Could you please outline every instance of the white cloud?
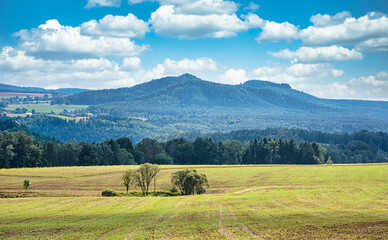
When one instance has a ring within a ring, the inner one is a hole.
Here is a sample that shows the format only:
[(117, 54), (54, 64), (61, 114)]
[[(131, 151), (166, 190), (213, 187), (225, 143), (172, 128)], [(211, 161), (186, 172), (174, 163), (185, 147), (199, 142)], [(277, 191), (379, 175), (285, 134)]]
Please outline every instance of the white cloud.
[(319, 84), (314, 83), (308, 84), (304, 83), (300, 84), (297, 86), (299, 89), (303, 89), (303, 91), (320, 98), (339, 99), (354, 99), (356, 92), (346, 84), (338, 82), (334, 82), (332, 83), (317, 83)]
[(4, 47), (1, 52), (0, 55), (0, 70), (5, 71), (20, 71), (30, 69), (39, 68), (45, 65), (45, 62), (42, 60), (36, 60), (34, 57), (30, 56), (26, 56), (24, 52), (22, 51), (18, 51), (14, 49), (11, 47)]
[(19, 47), (24, 50), (29, 54), (44, 58), (61, 58), (65, 59), (72, 58), (96, 57), (119, 56), (117, 57), (134, 56), (138, 55), (143, 51), (149, 47), (145, 46), (138, 46), (133, 42), (126, 38), (117, 38), (101, 36), (97, 37), (93, 37), (82, 35), (80, 32), (80, 27), (63, 26), (56, 20), (49, 20), (37, 28), (29, 30), (21, 30), (14, 35), (20, 37), (19, 42)]
[(373, 12), (357, 19), (355, 18), (349, 17), (344, 14), (339, 18), (343, 23), (332, 25), (334, 20), (330, 16), (328, 22), (322, 21), (323, 17), (313, 16), (313, 22), (319, 26), (311, 26), (299, 32), (299, 37), (305, 44), (316, 45), (348, 44), (352, 45), (371, 39), (384, 37), (388, 37), (388, 20), (387, 15), (375, 12)]
[(118, 71), (113, 70), (111, 71), (93, 71), (89, 72), (81, 71), (54, 72), (48, 73), (35, 70), (13, 73), (8, 73), (3, 76), (3, 83), (15, 85), (26, 85), (26, 76), (28, 76), (28, 86), (34, 86), (48, 88), (52, 89), (74, 87), (92, 89), (114, 88), (123, 87), (130, 87), (137, 83), (137, 79), (134, 78), (130, 72)]
[(182, 0), (184, 1), (177, 1), (176, 7), (175, 9), (176, 13), (183, 14), (194, 15), (198, 15), (202, 16), (212, 14), (231, 14), (237, 11), (237, 7), (235, 3), (231, 1), (215, 0), (204, 0), (190, 1), (186, 1)]
[(4, 47), (0, 55), (0, 70), (11, 72), (20, 72), (33, 71), (35, 70), (43, 73), (62, 72), (71, 72), (82, 71), (86, 72), (101, 71), (112, 71), (118, 68), (117, 64), (114, 62), (104, 58), (85, 59), (61, 61), (55, 60), (48, 60), (38, 59), (34, 57), (26, 55), (24, 51), (16, 50), (11, 47)]
[(136, 4), (145, 2), (149, 1), (153, 1), (151, 0), (128, 0), (128, 4)]
[(343, 23), (346, 19), (351, 17), (351, 13), (347, 11), (342, 11), (344, 12), (340, 12), (333, 16), (331, 16), (327, 14), (322, 15), (320, 14), (315, 15), (310, 18), (310, 21), (317, 27), (323, 27), (335, 25)]
[(354, 49), (350, 50), (341, 46), (337, 46), (333, 45), (328, 47), (315, 47), (317, 48), (309, 47), (302, 47), (295, 51), (291, 51), (287, 49), (276, 52), (270, 52), (268, 53), (274, 57), (291, 60), (293, 63), (297, 62), (312, 63), (323, 62), (342, 61), (357, 60), (361, 60), (363, 57), (362, 53), (359, 52)]
[[(263, 20), (254, 14), (249, 14), (243, 17), (243, 21), (235, 15), (237, 14), (228, 14), (224, 13), (220, 14), (214, 13), (206, 15), (201, 14), (201, 15), (192, 13), (188, 14), (178, 12), (176, 7), (172, 5), (163, 5), (154, 12), (153, 12), (149, 21), (157, 34), (168, 36), (172, 36), (191, 39), (196, 38), (204, 38), (208, 37), (215, 38), (221, 38), (235, 36), (237, 32), (245, 31), (251, 28), (257, 28)], [(225, 11), (221, 9), (213, 9), (213, 12), (218, 11)]]
[(139, 70), (141, 65), (141, 61), (140, 58), (136, 57), (132, 57), (130, 58), (124, 58), (123, 61), (122, 65), (120, 66), (120, 70), (124, 70), (129, 71)]
[(148, 24), (142, 20), (139, 19), (134, 15), (130, 13), (126, 16), (119, 16), (107, 15), (103, 18), (98, 21), (94, 20), (91, 20), (82, 24), (81, 27), (81, 34), (85, 35), (98, 36), (125, 37), (123, 38), (139, 38), (144, 37), (145, 33), (149, 31)]
[(279, 83), (286, 83), (293, 84), (293, 83), (310, 81), (312, 79), (316, 80), (325, 78), (330, 77), (340, 77), (345, 73), (341, 70), (335, 69), (331, 65), (326, 63), (322, 64), (303, 64), (300, 63), (296, 64), (292, 64), (288, 66), (280, 65), (281, 66), (267, 67), (267, 66), (255, 69), (254, 69), (250, 75), (251, 77), (256, 79), (267, 80)]
[[(329, 85), (330, 88), (328, 89), (331, 96), (335, 98), (354, 99), (382, 100), (388, 101), (388, 74), (385, 70), (375, 75), (366, 76), (362, 76), (358, 78), (354, 78), (347, 82), (341, 83), (335, 82)], [(317, 89), (320, 87), (318, 85)]]
[(88, 0), (86, 5), (85, 8), (102, 7), (119, 7), (121, 4), (121, 0)]
[(179, 61), (175, 61), (167, 58), (164, 62), (155, 66), (152, 70), (146, 73), (147, 77), (151, 79), (159, 78), (167, 76), (176, 75), (180, 75), (185, 73), (189, 73), (197, 75), (199, 77), (204, 77), (205, 73), (214, 72), (218, 71), (218, 65), (213, 59), (209, 58), (205, 58), (189, 59), (185, 58)]
[(289, 22), (278, 23), (271, 21), (264, 21), (261, 25), (262, 30), (263, 30), (256, 39), (259, 42), (275, 42), (283, 40), (287, 40), (291, 39), (296, 38), (298, 32), (298, 28), (292, 24), (288, 23)]
[(250, 10), (254, 12), (258, 10), (260, 7), (259, 5), (254, 3), (255, 2), (250, 2), (248, 6), (247, 4), (246, 8), (245, 6), (243, 10)]
[(388, 37), (384, 37), (386, 38), (380, 38), (370, 39), (362, 42), (356, 45), (356, 49), (359, 51), (366, 52), (377, 52), (388, 51)]
[(342, 70), (334, 69), (331, 65), (327, 64), (302, 64), (298, 63), (300, 64), (293, 64), (286, 68), (286, 72), (291, 75), (297, 77), (316, 77), (321, 78), (329, 76), (336, 77), (341, 77), (344, 73)]
[(234, 69), (232, 68), (228, 70), (223, 74), (218, 77), (218, 82), (221, 83), (227, 84), (231, 84), (233, 85), (242, 83), (248, 80), (248, 78), (244, 69)]
[(252, 71), (249, 75), (250, 78), (270, 81), (278, 83), (288, 83), (295, 89), (303, 91), (315, 96), (323, 98), (342, 99), (388, 100), (388, 71), (382, 71), (375, 75), (363, 77), (354, 78), (349, 81), (339, 81), (335, 78), (343, 77), (344, 73), (342, 70), (333, 68), (331, 65), (326, 63), (327, 64), (293, 64), (289, 66), (279, 66), (258, 68)]

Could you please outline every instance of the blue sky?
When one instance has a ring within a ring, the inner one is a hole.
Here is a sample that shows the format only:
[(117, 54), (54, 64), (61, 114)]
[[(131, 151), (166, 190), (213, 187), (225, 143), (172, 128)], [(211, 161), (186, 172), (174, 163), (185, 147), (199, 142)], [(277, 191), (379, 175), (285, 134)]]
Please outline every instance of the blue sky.
[(294, 88), (320, 97), (335, 98), (388, 100), (388, 4), (386, 0), (320, 1), (278, 1), (169, 0), (0, 0), (0, 83), (51, 88), (74, 87), (94, 89), (130, 86), (165, 76), (191, 73), (206, 80), (229, 84), (238, 84), (250, 79), (258, 79), (290, 84)]

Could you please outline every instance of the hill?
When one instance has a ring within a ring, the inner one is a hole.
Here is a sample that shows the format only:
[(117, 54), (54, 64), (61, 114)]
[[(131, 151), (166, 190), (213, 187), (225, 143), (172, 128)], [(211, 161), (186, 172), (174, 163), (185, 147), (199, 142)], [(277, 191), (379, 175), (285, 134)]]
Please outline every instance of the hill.
[(96, 115), (104, 115), (104, 117), (92, 117), (86, 122), (77, 123), (61, 121), (43, 116), (32, 117), (18, 120), (33, 130), (52, 136), (57, 136), (64, 140), (73, 139), (98, 142), (123, 136), (129, 137), (135, 142), (147, 137), (153, 138), (159, 135), (165, 135), (178, 131), (206, 133), (256, 129), (279, 128), (296, 128), (326, 132), (355, 132), (363, 130), (388, 132), (388, 102), (380, 101), (345, 100), (322, 99), (291, 88), (288, 84), (278, 84), (266, 81), (252, 80), (239, 85), (230, 85), (211, 82), (202, 80), (190, 74), (186, 74), (176, 77), (167, 77), (154, 80), (128, 88), (110, 89), (83, 92), (62, 97), (55, 97), (54, 102), (70, 104), (90, 104), (86, 111)]
[(69, 94), (73, 94), (80, 93), (86, 91), (88, 90), (86, 89), (72, 88), (62, 88), (54, 90), (47, 89), (35, 87), (22, 87), (4, 84), (1, 84), (0, 82), (0, 92), (12, 92), (31, 93), (54, 93)]

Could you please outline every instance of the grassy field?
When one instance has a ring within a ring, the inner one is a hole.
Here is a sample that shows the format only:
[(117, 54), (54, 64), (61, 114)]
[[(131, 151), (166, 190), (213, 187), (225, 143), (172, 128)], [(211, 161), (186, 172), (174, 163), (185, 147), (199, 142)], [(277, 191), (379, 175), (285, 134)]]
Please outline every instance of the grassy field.
[[(44, 93), (28, 93), (10, 92), (0, 92), (0, 99), (5, 99), (15, 97), (19, 97), (23, 98), (28, 96), (31, 97), (44, 97), (42, 96), (47, 95)], [(51, 94), (47, 94), (50, 98), (51, 96)]]
[[(55, 117), (65, 120), (75, 120), (77, 122), (81, 120), (85, 120), (89, 118), (87, 117), (74, 117), (59, 115), (47, 114), (47, 116)], [(27, 114), (6, 114), (7, 116), (12, 118), (23, 117), (27, 117)]]
[[(121, 183), (121, 175), (125, 170), (137, 166), (117, 166), (4, 169), (0, 170), (0, 196), (14, 198), (0, 198), (0, 239), (142, 239), (147, 238), (176, 239), (180, 238), (191, 239), (388, 239), (388, 164), (383, 164), (369, 165), (294, 166), (163, 166), (157, 188), (164, 190), (170, 189), (170, 177), (172, 172), (187, 167), (194, 168), (208, 176), (210, 187), (207, 194), (191, 196), (167, 197), (100, 197), (101, 191), (108, 187), (118, 191), (125, 191)], [(31, 182), (31, 189), (27, 191), (22, 189), (22, 183), (27, 177)]]
[(26, 108), (30, 113), (32, 109), (35, 109), (37, 113), (51, 113), (52, 111), (56, 113), (59, 113), (66, 109), (70, 112), (71, 111), (85, 109), (89, 106), (85, 105), (58, 105), (40, 104), (13, 104), (15, 105), (10, 105), (4, 109), (11, 111), (16, 109), (17, 108)]

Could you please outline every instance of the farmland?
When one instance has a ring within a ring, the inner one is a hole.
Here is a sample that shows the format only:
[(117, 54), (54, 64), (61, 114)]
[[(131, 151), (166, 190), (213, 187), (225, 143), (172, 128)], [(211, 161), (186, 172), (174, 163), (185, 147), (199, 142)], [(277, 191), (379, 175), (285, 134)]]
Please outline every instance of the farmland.
[(7, 107), (4, 109), (10, 111), (14, 110), (18, 108), (26, 108), (30, 113), (34, 108), (37, 113), (49, 113), (53, 112), (57, 114), (62, 112), (65, 109), (70, 112), (70, 111), (86, 109), (89, 106), (81, 105), (60, 105), (40, 104), (12, 104)]
[[(208, 176), (210, 187), (207, 194), (202, 195), (171, 197), (100, 197), (101, 191), (109, 187), (123, 193), (125, 189), (121, 182), (121, 176), (124, 171), (135, 166), (70, 167), (5, 169), (0, 170), (0, 196), (14, 198), (0, 198), (0, 236), (5, 239), (27, 239), (31, 238), (52, 239), (133, 239), (156, 238), (172, 239), (176, 238), (195, 239), (298, 239), (330, 238), (341, 239), (388, 239), (388, 164), (371, 164), (369, 165), (293, 166), (267, 165), (245, 166), (163, 166), (157, 188), (163, 190), (169, 189), (171, 172), (185, 168), (194, 168)], [(31, 188), (27, 191), (23, 190), (23, 180), (27, 178), (31, 180)]]
[(28, 93), (10, 92), (0, 92), (0, 99), (5, 99), (14, 97), (18, 97), (22, 98), (27, 97), (44, 97), (42, 96), (46, 95), (50, 97), (51, 97), (51, 94), (39, 93)]

